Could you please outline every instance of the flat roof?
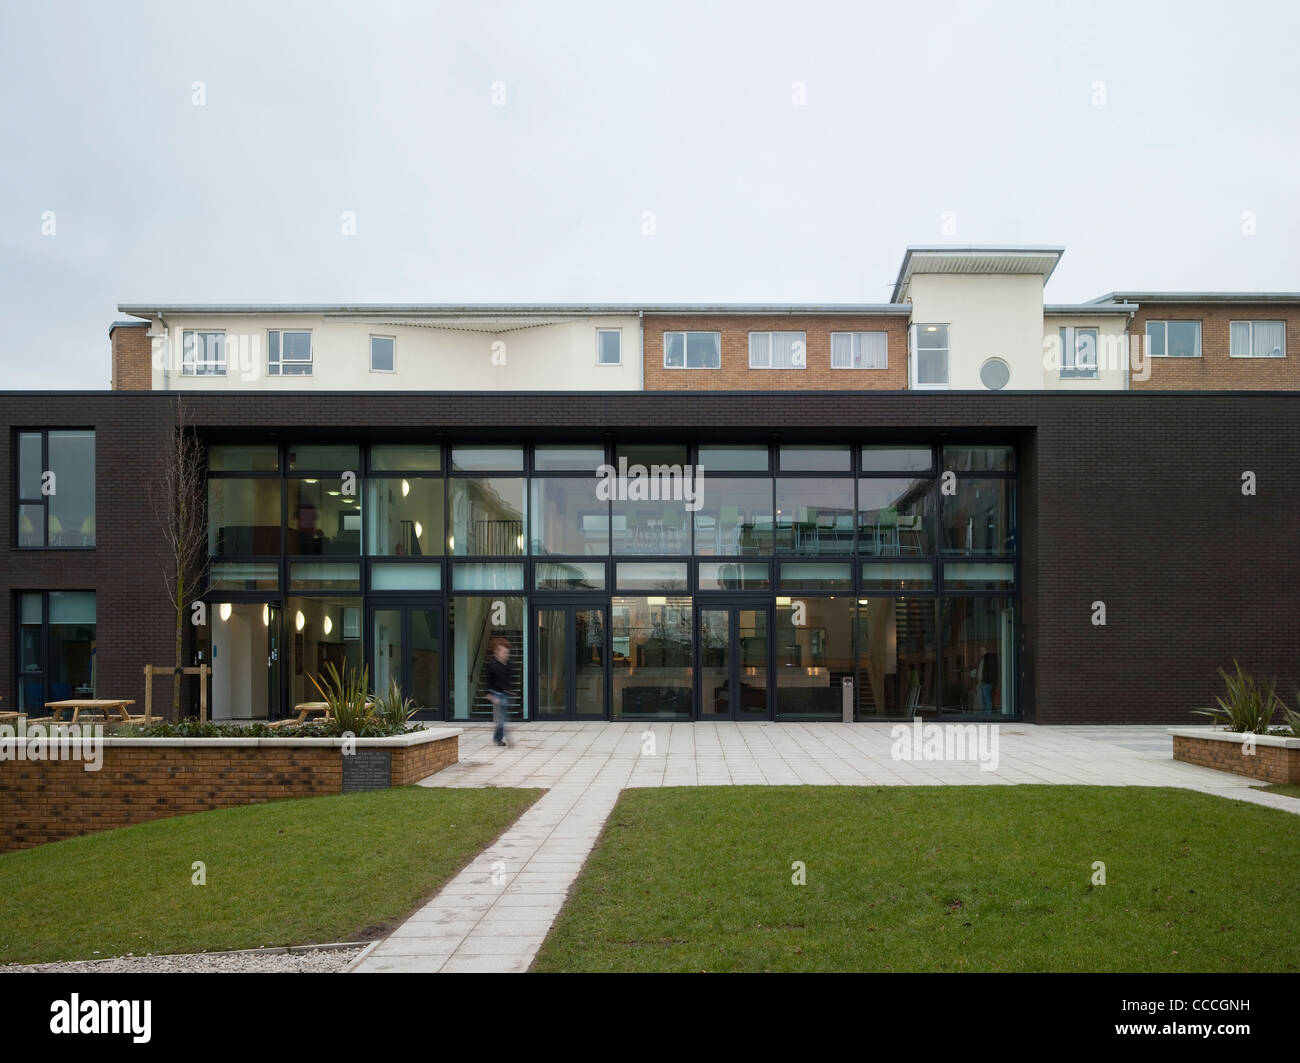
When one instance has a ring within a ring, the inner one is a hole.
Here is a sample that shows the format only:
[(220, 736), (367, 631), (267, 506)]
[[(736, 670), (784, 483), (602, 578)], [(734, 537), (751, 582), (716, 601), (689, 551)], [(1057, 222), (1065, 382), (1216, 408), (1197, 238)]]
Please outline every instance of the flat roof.
[(125, 304), (118, 304), (117, 311), (143, 318), (152, 318), (160, 315), (232, 315), (295, 314), (340, 317), (405, 316), (416, 318), (594, 316), (692, 314), (710, 315), (793, 314), (897, 315), (909, 313), (909, 308), (893, 303), (858, 304), (854, 303), (722, 303), (548, 304), (150, 304)]
[(992, 275), (1042, 275), (1045, 285), (1064, 252), (1064, 247), (1044, 246), (908, 245), (891, 296), (891, 302), (900, 303), (905, 300), (911, 279), (917, 273)]
[(1118, 301), (1144, 303), (1283, 303), (1300, 302), (1300, 292), (1216, 292), (1212, 291), (1192, 292), (1124, 292), (1109, 292), (1089, 302), (1095, 304)]

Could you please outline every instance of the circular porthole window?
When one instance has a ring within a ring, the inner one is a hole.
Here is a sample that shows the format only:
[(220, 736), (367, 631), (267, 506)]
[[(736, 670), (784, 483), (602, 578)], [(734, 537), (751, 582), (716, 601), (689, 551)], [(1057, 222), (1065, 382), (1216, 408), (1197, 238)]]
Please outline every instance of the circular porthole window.
[(1010, 378), (1010, 369), (1008, 363), (1001, 358), (991, 357), (984, 362), (980, 370), (980, 378), (985, 387), (991, 390), (999, 390), (1006, 386)]

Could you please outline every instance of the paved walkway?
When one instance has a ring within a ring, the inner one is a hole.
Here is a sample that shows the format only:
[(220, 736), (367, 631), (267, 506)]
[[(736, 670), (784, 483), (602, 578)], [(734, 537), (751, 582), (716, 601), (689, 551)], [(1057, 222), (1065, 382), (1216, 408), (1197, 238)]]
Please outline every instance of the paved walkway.
[[(623, 788), (710, 785), (952, 785), (1065, 784), (1168, 786), (1186, 788), (1300, 813), (1300, 801), (1251, 789), (1256, 781), (1172, 760), (1172, 741), (1161, 726), (1051, 727), (1007, 723), (998, 730), (998, 770), (982, 771), (976, 761), (894, 760), (889, 724), (781, 723), (601, 723), (531, 723), (515, 726), (511, 748), (493, 746), (490, 725), (465, 724), (460, 740), (460, 762), (420, 783), (426, 786), (547, 788), (549, 792), (429, 902), (362, 958), (355, 971), (525, 971), (532, 962)], [(653, 736), (654, 754), (646, 755), (647, 733)]]

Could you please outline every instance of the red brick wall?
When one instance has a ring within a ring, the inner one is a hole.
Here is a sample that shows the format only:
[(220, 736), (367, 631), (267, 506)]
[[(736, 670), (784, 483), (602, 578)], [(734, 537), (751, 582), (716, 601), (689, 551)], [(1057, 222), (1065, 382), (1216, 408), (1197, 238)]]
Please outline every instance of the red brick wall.
[[(645, 316), (644, 321), (644, 384), (646, 391), (669, 390), (904, 390), (907, 386), (907, 321), (906, 317), (830, 316), (810, 317), (788, 316)], [(664, 368), (664, 331), (712, 331), (721, 332), (721, 368), (716, 370)], [(806, 366), (801, 369), (749, 369), (749, 331), (803, 331), (806, 335)], [(888, 369), (831, 370), (831, 332), (886, 331)]]
[(141, 327), (131, 326), (114, 327), (110, 333), (112, 353), (112, 373), (111, 386), (113, 390), (152, 390), (152, 369), (151, 346), (147, 323), (141, 323)]
[[(338, 747), (240, 747), (215, 744), (210, 748), (190, 746), (104, 746), (100, 771), (85, 771), (81, 760), (0, 762), (0, 852), (23, 849), (58, 840), (179, 815), (282, 799), (342, 793), (343, 758)], [(391, 748), (391, 785), (410, 784), (458, 761), (458, 740), (455, 736), (411, 746)]]
[(1275, 783), (1300, 784), (1300, 749), (1256, 744), (1254, 755), (1242, 755), (1242, 745), (1235, 742), (1216, 741), (1175, 735), (1173, 739), (1174, 759)]
[[(1131, 379), (1132, 389), (1162, 390), (1300, 390), (1300, 308), (1269, 306), (1220, 306), (1186, 304), (1182, 305), (1145, 305), (1135, 315), (1130, 327), (1130, 336), (1142, 340), (1142, 352), (1146, 353), (1145, 334), (1147, 320), (1199, 320), (1201, 324), (1201, 358), (1150, 358), (1151, 373), (1146, 381)], [(1243, 320), (1283, 320), (1287, 321), (1285, 358), (1234, 358), (1230, 357), (1229, 322)]]

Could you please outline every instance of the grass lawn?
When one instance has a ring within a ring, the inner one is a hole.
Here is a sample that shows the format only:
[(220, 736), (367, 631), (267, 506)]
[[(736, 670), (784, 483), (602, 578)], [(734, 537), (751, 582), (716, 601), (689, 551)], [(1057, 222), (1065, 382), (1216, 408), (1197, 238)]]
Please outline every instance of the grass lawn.
[(1291, 797), (1300, 798), (1300, 784), (1272, 784), (1268, 785), (1251, 787), (1254, 789), (1265, 792), (1282, 794)]
[[(170, 818), (0, 855), (0, 926), (0, 963), (87, 959), (133, 953), (172, 953), (355, 940), (401, 918), (453, 876), (540, 796), (539, 790), (402, 787), (374, 792), (281, 801)], [(206, 863), (206, 886), (191, 884), (193, 862)]]
[[(965, 787), (734, 787), (625, 790), (561, 917), (533, 966), (544, 971), (1300, 971), (1300, 815), (1178, 789), (1024, 785)], [(1106, 886), (1092, 886), (1093, 861), (1106, 862)], [(793, 861), (806, 863), (806, 886), (791, 884)]]

